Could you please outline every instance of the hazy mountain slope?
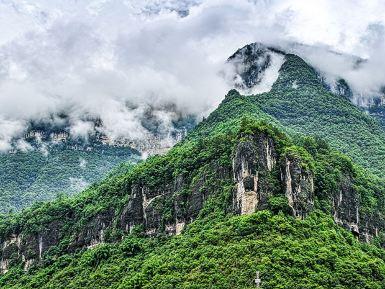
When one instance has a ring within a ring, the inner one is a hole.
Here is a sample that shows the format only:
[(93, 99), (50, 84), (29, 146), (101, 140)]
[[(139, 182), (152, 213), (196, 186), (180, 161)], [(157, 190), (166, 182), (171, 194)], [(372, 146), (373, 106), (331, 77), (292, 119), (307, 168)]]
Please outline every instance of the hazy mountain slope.
[(37, 150), (25, 152), (17, 152), (13, 154), (0, 154), (0, 212), (4, 212), (15, 211), (28, 206), (37, 201), (44, 201), (51, 200), (60, 194), (69, 195), (81, 191), (91, 184), (100, 180), (106, 176), (110, 170), (120, 163), (129, 161), (136, 162), (140, 157), (138, 153), (128, 148), (103, 146), (95, 147), (91, 150), (81, 149), (73, 149), (63, 146), (59, 146), (49, 149), (49, 155), (44, 155), (41, 151)]
[(363, 110), (355, 106), (346, 98), (329, 92), (322, 84), (315, 70), (305, 63), (301, 58), (289, 54), (280, 70), (279, 76), (270, 92), (259, 95), (253, 97), (263, 111), (279, 120), (284, 127), (303, 134), (320, 136), (329, 142), (331, 146), (346, 154), (359, 164), (380, 176), (385, 172), (385, 132), (378, 121)]
[[(322, 76), (323, 72), (316, 70), (299, 57), (281, 50), (258, 43), (252, 43), (239, 49), (228, 59), (228, 63), (233, 69), (233, 74), (229, 77), (243, 94), (249, 94), (259, 90), (274, 80), (270, 91), (245, 98), (244, 103), (256, 102), (263, 112), (279, 121), (282, 129), (292, 135), (296, 133), (318, 136), (326, 140), (334, 148), (348, 155), (356, 162), (381, 177), (385, 170), (385, 131), (381, 121), (381, 99), (372, 97), (377, 101), (377, 110), (374, 106), (368, 107), (359, 107), (353, 103), (352, 91), (347, 83), (342, 79), (336, 82), (333, 87), (326, 83)], [(284, 61), (281, 67), (274, 67), (273, 60), (280, 57), (284, 57)], [(240, 110), (226, 112), (231, 117), (238, 117)], [(277, 75), (272, 74), (270, 70), (277, 70)], [(312, 47), (306, 47), (310, 52)], [(369, 95), (366, 102), (370, 102)]]
[(29, 206), (37, 201), (51, 200), (60, 195), (71, 195), (82, 190), (93, 183), (101, 180), (116, 166), (121, 163), (128, 162), (136, 163), (145, 155), (165, 152), (174, 143), (183, 137), (187, 130), (194, 126), (195, 118), (186, 117), (173, 123), (167, 132), (162, 131), (155, 119), (149, 114), (147, 119), (142, 121), (148, 131), (143, 131), (143, 138), (135, 141), (125, 138), (113, 140), (101, 133), (102, 127), (96, 123), (94, 131), (90, 131), (88, 137), (84, 138), (75, 137), (71, 135), (67, 120), (63, 116), (60, 121), (61, 125), (56, 125), (49, 122), (43, 123), (33, 123), (26, 134), (22, 137), (13, 141), (14, 149), (5, 153), (0, 153), (0, 213), (19, 210)]
[[(287, 55), (286, 60), (280, 71), (280, 76), (270, 92), (256, 95), (237, 98), (237, 104), (230, 107), (221, 106), (208, 117), (207, 121), (200, 124), (199, 134), (214, 126), (227, 127), (219, 122), (224, 118), (237, 120), (245, 112), (256, 117), (270, 121), (291, 135), (300, 134), (318, 136), (328, 141), (331, 146), (346, 154), (358, 163), (377, 175), (382, 176), (385, 169), (385, 132), (377, 120), (353, 104), (346, 98), (333, 94), (324, 88), (315, 71), (297, 56)], [(228, 98), (239, 93), (235, 92), (227, 96)], [(198, 133), (193, 131), (192, 136)]]

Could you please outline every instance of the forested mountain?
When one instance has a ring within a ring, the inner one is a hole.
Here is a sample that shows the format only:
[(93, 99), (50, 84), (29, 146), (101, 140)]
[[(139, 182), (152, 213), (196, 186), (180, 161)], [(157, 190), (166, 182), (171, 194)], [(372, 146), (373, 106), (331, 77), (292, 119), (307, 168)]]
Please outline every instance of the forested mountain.
[(19, 213), (2, 216), (0, 225), (2, 288), (255, 288), (254, 279), (258, 271), (262, 288), (383, 288), (385, 283), (385, 182), (383, 178), (385, 142), (384, 131), (378, 122), (344, 96), (334, 94), (325, 86), (315, 70), (296, 55), (275, 51), (282, 56), (283, 63), (270, 91), (255, 95), (244, 95), (235, 90), (229, 92), (218, 108), (214, 111), (166, 154), (153, 156), (134, 166), (127, 166), (74, 197), (62, 197), (54, 201), (35, 205)]

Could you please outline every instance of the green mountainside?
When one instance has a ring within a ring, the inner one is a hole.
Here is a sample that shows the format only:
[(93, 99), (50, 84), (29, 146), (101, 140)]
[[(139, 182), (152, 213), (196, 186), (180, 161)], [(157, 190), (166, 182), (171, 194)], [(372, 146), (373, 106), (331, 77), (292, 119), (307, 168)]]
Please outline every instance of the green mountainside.
[(49, 155), (45, 156), (41, 151), (37, 150), (25, 152), (19, 151), (13, 154), (0, 153), (0, 212), (5, 213), (12, 211), (16, 211), (29, 206), (38, 201), (46, 201), (54, 199), (59, 195), (71, 195), (82, 190), (91, 184), (104, 178), (114, 167), (123, 162), (131, 161), (135, 162), (139, 159), (139, 155), (132, 150), (124, 147), (102, 146), (93, 147), (92, 150), (80, 149), (73, 149), (63, 145), (49, 148)]
[(279, 120), (282, 126), (292, 129), (302, 134), (319, 136), (325, 140), (333, 147), (346, 154), (356, 162), (377, 175), (382, 176), (385, 171), (385, 135), (384, 130), (379, 122), (354, 105), (346, 98), (335, 95), (326, 90), (318, 79), (315, 71), (296, 55), (287, 55), (285, 64), (281, 67), (280, 75), (270, 92), (252, 97), (263, 111)]
[(230, 91), (219, 107), (184, 139), (165, 155), (152, 157), (134, 166), (122, 167), (109, 177), (72, 198), (63, 197), (51, 202), (36, 204), (20, 213), (3, 215), (0, 220), (1, 264), (0, 288), (255, 288), (254, 280), (256, 271), (260, 272), (263, 288), (385, 288), (385, 181), (380, 177), (383, 170), (384, 132), (376, 121), (345, 99), (331, 94), (322, 87), (313, 69), (296, 56), (286, 54), (286, 61), (271, 92), (253, 96), (243, 96), (234, 90)]

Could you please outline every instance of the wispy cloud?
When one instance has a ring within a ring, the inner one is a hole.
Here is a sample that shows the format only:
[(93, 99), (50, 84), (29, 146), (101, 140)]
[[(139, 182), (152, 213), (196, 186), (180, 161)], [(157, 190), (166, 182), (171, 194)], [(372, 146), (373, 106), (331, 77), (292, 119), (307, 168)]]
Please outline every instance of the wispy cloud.
[(310, 2), (295, 0), (283, 1), (177, 0), (120, 1), (114, 0), (82, 1), (59, 1), (37, 0), (32, 4), (28, 1), (0, 0), (0, 121), (0, 150), (8, 147), (11, 137), (21, 134), (28, 119), (44, 118), (51, 114), (64, 112), (69, 115), (73, 133), (81, 135), (81, 129), (90, 129), (87, 120), (91, 117), (101, 118), (105, 126), (105, 132), (112, 137), (122, 136), (139, 139), (144, 135), (145, 129), (141, 124), (141, 119), (150, 107), (166, 126), (175, 116), (175, 110), (181, 114), (205, 115), (217, 104), (229, 88), (220, 73), (227, 58), (238, 48), (250, 42), (264, 42), (283, 45), (293, 41), (320, 46), (369, 59), (359, 70), (352, 69), (353, 63), (337, 57), (323, 58), (304, 50), (300, 51), (309, 61), (330, 75), (338, 73), (354, 84), (355, 90), (367, 93), (378, 89), (385, 78), (383, 67), (385, 60), (383, 53), (384, 43), (385, 4), (381, 1), (328, 1)]

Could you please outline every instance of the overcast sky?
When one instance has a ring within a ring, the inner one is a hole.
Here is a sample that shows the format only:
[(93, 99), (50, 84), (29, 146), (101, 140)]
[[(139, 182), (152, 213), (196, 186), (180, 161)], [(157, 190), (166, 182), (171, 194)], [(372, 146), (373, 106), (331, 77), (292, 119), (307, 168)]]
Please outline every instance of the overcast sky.
[[(0, 150), (7, 150), (12, 137), (22, 133), (28, 120), (48, 117), (51, 113), (66, 112), (70, 115), (73, 134), (84, 134), (90, 127), (86, 117), (101, 117), (105, 125), (106, 133), (113, 137), (125, 136), (132, 138), (141, 138), (143, 130), (138, 120), (149, 105), (156, 109), (157, 116), (167, 124), (175, 115), (164, 107), (175, 105), (180, 113), (205, 115), (219, 103), (229, 88), (220, 73), (227, 58), (238, 48), (252, 42), (260, 42), (284, 46), (292, 42), (314, 45), (322, 49), (298, 51), (307, 60), (330, 75), (341, 75), (351, 82), (357, 93), (369, 94), (379, 88), (385, 78), (385, 42), (384, 37), (385, 1), (327, 0), (321, 1), (293, 0), (276, 1), (262, 0), (208, 0), (93, 0), (34, 0), (0, 0)], [(369, 60), (360, 71), (353, 71), (351, 61), (328, 54), (326, 50), (334, 50), (342, 53), (360, 56)]]

